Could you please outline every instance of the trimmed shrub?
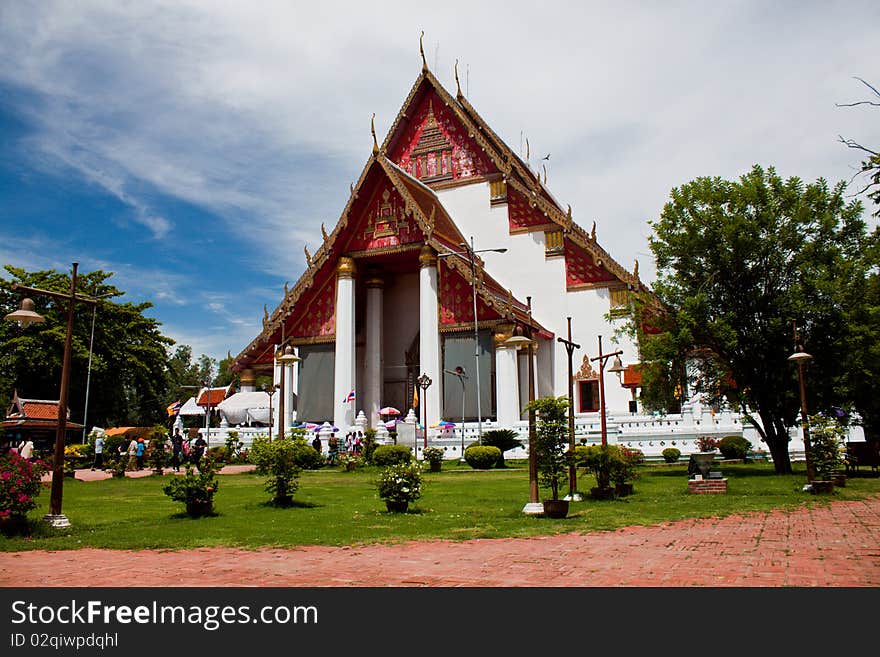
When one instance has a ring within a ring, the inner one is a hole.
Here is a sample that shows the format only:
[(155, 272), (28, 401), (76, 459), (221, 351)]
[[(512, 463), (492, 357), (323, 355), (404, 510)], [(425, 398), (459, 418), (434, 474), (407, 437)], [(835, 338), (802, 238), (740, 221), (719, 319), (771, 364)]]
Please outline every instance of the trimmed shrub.
[(504, 461), (504, 452), (519, 447), (523, 447), (523, 443), (519, 440), (517, 432), (509, 429), (494, 429), (485, 431), (482, 435), (482, 446), (493, 446), (498, 448), (501, 452), (501, 457), (496, 466), (501, 468), (506, 467)]
[(207, 450), (207, 457), (217, 463), (226, 463), (227, 449), (225, 446), (215, 446), (211, 447)]
[(479, 445), (466, 448), (464, 456), (466, 461), (473, 469), (490, 469), (500, 461), (502, 455), (500, 448), (493, 446), (480, 446)]
[(681, 451), (679, 449), (672, 447), (663, 450), (662, 455), (666, 463), (676, 463), (679, 459), (681, 455)]
[(732, 435), (721, 438), (718, 448), (725, 459), (745, 459), (752, 446), (751, 442), (740, 436)]
[(297, 466), (302, 469), (319, 469), (323, 464), (323, 460), (320, 453), (306, 441), (304, 435), (295, 435), (290, 439), (294, 446), (294, 460)]
[(403, 445), (379, 445), (374, 450), (372, 456), (372, 461), (375, 465), (384, 467), (401, 463), (408, 463), (412, 461), (412, 452), (410, 447)]
[(301, 469), (296, 461), (297, 448), (294, 440), (284, 439), (270, 441), (267, 436), (260, 435), (255, 438), (248, 458), (257, 466), (256, 473), (268, 476), (265, 486), (266, 491), (273, 494), (273, 502), (280, 506), (289, 506), (292, 502), (293, 495), (299, 489), (298, 479)]

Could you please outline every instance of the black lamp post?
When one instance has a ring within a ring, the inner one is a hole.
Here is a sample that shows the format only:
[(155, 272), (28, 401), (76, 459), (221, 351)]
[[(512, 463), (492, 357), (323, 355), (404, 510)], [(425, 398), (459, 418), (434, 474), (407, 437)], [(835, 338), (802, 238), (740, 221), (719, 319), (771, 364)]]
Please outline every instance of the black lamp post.
[(804, 367), (814, 358), (804, 351), (803, 345), (800, 339), (795, 324), (795, 352), (789, 356), (787, 360), (796, 363), (798, 368), (799, 390), (800, 395), (801, 415), (802, 426), (807, 474), (808, 483), (812, 483), (815, 479), (816, 475), (812, 458), (808, 415), (806, 401), (805, 378)]
[(268, 436), (270, 443), (272, 440), (272, 428), (273, 424), (272, 403), (272, 395), (274, 391), (280, 388), (280, 384), (275, 384), (271, 386), (264, 384), (263, 386), (263, 390), (268, 396), (269, 409), (268, 428), (269, 433)]
[(568, 317), (568, 340), (561, 337), (557, 338), (558, 342), (563, 343), (566, 349), (568, 358), (568, 391), (569, 411), (568, 415), (569, 425), (569, 448), (570, 452), (569, 479), (570, 487), (568, 496), (564, 499), (578, 501), (584, 499), (577, 490), (576, 467), (574, 460), (575, 438), (575, 434), (573, 376), (573, 351), (581, 346), (571, 341), (571, 317)]
[(459, 462), (464, 462), (464, 434), (465, 412), (465, 380), (468, 378), (466, 374), (465, 370), (462, 366), (458, 366), (453, 370), (444, 370), (444, 372), (452, 375), (458, 377), (462, 387), (462, 405), (460, 434), (461, 438), (461, 450)]
[(624, 369), (620, 360), (619, 355), (623, 353), (621, 350), (605, 354), (602, 353), (602, 335), (598, 336), (599, 352), (598, 356), (590, 359), (590, 361), (599, 361), (600, 406), (601, 438), (601, 445), (607, 446), (606, 402), (604, 388), (604, 369), (606, 360), (612, 356), (617, 356), (614, 365), (608, 370), (615, 372), (620, 377)]
[[(427, 388), (432, 384), (432, 380), (427, 374), (423, 373), (418, 377), (417, 382), (422, 391), (422, 395), (420, 401), (423, 407), (423, 429), (424, 447), (427, 447), (427, 434), (428, 430), (427, 421), (427, 415), (426, 392)], [(417, 452), (417, 449), (413, 451)]]
[[(67, 301), (67, 325), (63, 356), (58, 409), (58, 416), (52, 472), (49, 512), (44, 518), (53, 527), (70, 527), (69, 519), (62, 513), (64, 448), (66, 430), (71, 354), (71, 345), (75, 304), (78, 302), (92, 304), (96, 304), (96, 299), (76, 295), (76, 287), (78, 263), (73, 262), (70, 291), (66, 294), (14, 284), (11, 289), (37, 295), (44, 295), (57, 299)], [(22, 299), (20, 310), (6, 315), (5, 320), (18, 321), (21, 326), (42, 322), (46, 319), (34, 311), (34, 303), (30, 298)]]

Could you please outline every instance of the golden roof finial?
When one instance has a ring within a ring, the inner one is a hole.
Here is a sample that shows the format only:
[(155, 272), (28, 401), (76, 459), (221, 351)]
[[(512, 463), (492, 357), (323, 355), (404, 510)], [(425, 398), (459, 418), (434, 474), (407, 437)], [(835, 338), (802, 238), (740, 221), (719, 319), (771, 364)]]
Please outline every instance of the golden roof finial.
[(637, 279), (639, 278), (639, 263), (637, 259), (634, 262), (633, 276)]
[(377, 142), (374, 122), (375, 118), (375, 113), (373, 113), (371, 120), (371, 132), (373, 140), (373, 153), (374, 155), (378, 154), (379, 150), (378, 144)]
[(424, 31), (422, 30), (421, 32), (419, 46), (420, 53), (423, 63), (423, 71), (427, 71), (428, 68), (423, 48), (423, 41)]
[(546, 165), (542, 165), (543, 173), (543, 183), (546, 187), (547, 179), (547, 174)]
[(304, 252), (308, 266), (311, 267), (312, 261), (311, 255), (308, 250), (307, 246), (304, 245)]
[(460, 87), (460, 83), (458, 73), (458, 59), (456, 59), (454, 69), (454, 75), (457, 88), (457, 98), (460, 99), (464, 96), (463, 95)]
[(591, 235), (590, 233), (590, 238), (592, 241), (596, 241), (596, 221), (594, 220), (592, 224)]
[(328, 238), (328, 235), (326, 231), (324, 223), (322, 221), (321, 226), (321, 230), (324, 241), (326, 242)]
[(530, 158), (530, 150), (529, 141), (527, 137), (526, 142), (526, 160), (527, 164)]

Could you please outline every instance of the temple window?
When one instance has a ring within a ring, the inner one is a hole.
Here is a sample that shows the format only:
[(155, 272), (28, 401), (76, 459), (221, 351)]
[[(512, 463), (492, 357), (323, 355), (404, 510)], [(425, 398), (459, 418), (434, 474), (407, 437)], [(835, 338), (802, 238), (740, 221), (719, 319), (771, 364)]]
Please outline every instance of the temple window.
[(578, 412), (584, 413), (589, 412), (597, 412), (599, 409), (599, 382), (595, 379), (578, 381)]

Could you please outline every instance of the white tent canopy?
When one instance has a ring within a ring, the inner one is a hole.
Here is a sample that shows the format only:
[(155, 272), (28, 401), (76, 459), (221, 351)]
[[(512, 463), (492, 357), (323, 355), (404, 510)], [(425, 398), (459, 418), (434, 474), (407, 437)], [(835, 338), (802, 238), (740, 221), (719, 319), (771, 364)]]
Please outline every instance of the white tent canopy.
[(179, 412), (179, 416), (204, 416), (206, 410), (198, 405), (194, 397), (190, 397), (182, 406)]
[[(260, 391), (254, 392), (238, 392), (228, 397), (218, 404), (217, 409), (230, 425), (247, 424), (254, 422), (269, 424), (270, 420), (269, 415), (270, 403), (268, 393)], [(277, 392), (272, 395), (272, 407), (277, 404)]]

